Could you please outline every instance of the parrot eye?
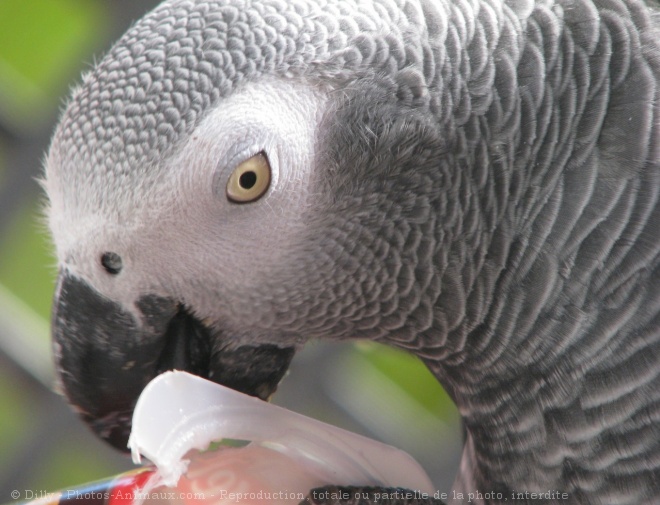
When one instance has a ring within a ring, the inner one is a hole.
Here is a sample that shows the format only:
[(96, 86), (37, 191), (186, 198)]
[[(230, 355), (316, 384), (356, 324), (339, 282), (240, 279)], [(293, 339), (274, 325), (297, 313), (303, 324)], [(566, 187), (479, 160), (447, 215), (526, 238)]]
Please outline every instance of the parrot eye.
[(123, 266), (121, 257), (117, 254), (113, 252), (107, 252), (102, 255), (101, 260), (101, 264), (108, 273), (112, 275), (116, 275), (119, 274)]
[(229, 200), (236, 203), (246, 203), (254, 201), (260, 198), (265, 193), (269, 186), (271, 177), (271, 171), (269, 161), (263, 152), (253, 156), (239, 164), (234, 170), (230, 176), (227, 184), (226, 193)]

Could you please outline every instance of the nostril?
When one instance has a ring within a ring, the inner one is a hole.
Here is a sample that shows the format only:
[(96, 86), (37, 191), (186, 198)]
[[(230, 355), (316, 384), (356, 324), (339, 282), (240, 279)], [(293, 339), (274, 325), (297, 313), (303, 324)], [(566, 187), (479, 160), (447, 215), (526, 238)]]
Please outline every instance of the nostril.
[(121, 257), (117, 254), (113, 252), (105, 252), (101, 257), (101, 264), (108, 273), (112, 275), (116, 275), (120, 273), (123, 267), (122, 261)]

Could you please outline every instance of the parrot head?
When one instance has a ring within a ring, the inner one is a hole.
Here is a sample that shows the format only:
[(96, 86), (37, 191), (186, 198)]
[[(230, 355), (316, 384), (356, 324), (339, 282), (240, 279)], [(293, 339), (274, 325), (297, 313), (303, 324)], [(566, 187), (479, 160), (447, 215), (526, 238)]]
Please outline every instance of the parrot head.
[[(133, 27), (72, 93), (47, 155), (44, 183), (48, 198), (48, 220), (57, 253), (59, 271), (52, 318), (54, 351), (60, 384), (69, 401), (98, 435), (125, 451), (133, 408), (143, 387), (158, 374), (169, 369), (185, 370), (265, 400), (273, 393), (295, 353), (309, 338), (385, 338), (397, 334), (404, 343), (432, 325), (428, 292), (436, 299), (439, 293), (433, 252), (441, 247), (430, 208), (443, 204), (441, 187), (452, 182), (437, 169), (444, 141), (423, 113), (429, 98), (413, 86), (415, 73), (401, 62), (403, 74), (384, 72), (401, 55), (395, 52), (379, 66), (351, 60), (354, 24), (338, 25), (355, 14), (316, 18), (316, 26), (291, 30), (298, 20), (290, 4), (272, 4), (282, 12), (259, 12), (263, 5), (242, 9), (221, 1), (167, 1)], [(386, 35), (392, 31), (387, 18), (357, 19)]]
[(56, 130), (44, 164), (48, 222), (57, 253), (58, 275), (52, 320), (54, 352), (61, 389), (95, 433), (125, 451), (134, 407), (146, 383), (166, 369), (184, 370), (265, 400), (273, 393), (297, 351), (311, 339), (367, 339), (406, 349), (422, 359), (456, 404), (465, 425), (466, 439), (456, 489), (503, 491), (565, 489), (576, 500), (592, 503), (658, 503), (658, 393), (660, 271), (658, 230), (660, 63), (657, 15), (640, 0), (619, 2), (392, 0), (166, 0), (135, 24), (75, 88)]

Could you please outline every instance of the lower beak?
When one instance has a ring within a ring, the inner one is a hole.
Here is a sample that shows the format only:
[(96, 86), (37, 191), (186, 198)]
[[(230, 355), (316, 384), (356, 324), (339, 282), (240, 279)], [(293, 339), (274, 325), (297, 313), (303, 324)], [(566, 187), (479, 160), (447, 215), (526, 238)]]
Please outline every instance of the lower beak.
[(274, 392), (285, 373), (294, 354), (294, 349), (267, 345), (229, 348), (227, 337), (206, 327), (186, 309), (172, 299), (154, 296), (143, 296), (135, 302), (136, 310), (130, 312), (117, 303), (102, 296), (86, 282), (66, 272), (62, 272), (59, 277), (53, 306), (52, 333), (56, 365), (61, 386), (71, 404), (98, 435), (120, 450), (126, 451), (130, 433), (132, 413), (140, 393), (149, 381), (162, 372), (175, 369), (186, 371), (251, 395), (266, 399)]

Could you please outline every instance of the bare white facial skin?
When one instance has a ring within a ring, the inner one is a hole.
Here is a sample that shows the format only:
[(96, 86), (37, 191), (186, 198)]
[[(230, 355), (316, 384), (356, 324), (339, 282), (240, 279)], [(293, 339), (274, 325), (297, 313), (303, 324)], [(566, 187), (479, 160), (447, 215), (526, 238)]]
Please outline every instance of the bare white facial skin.
[[(137, 297), (147, 293), (171, 297), (181, 302), (194, 298), (196, 311), (201, 317), (218, 311), (216, 292), (202, 297), (199, 290), (218, 285), (226, 292), (248, 291), (275, 267), (296, 237), (310, 194), (309, 183), (315, 151), (317, 130), (326, 100), (326, 94), (310, 85), (275, 79), (250, 83), (232, 93), (204, 118), (194, 132), (173, 149), (173, 154), (152, 170), (163, 175), (147, 180), (148, 188), (111, 196), (122, 201), (104, 202), (100, 207), (132, 208), (130, 216), (120, 212), (88, 213), (93, 195), (104, 191), (65, 187), (58, 179), (59, 161), (54, 153), (48, 160), (46, 186), (50, 198), (49, 221), (57, 251), (59, 266), (86, 280), (105, 296), (120, 303), (130, 310)], [(262, 151), (270, 163), (271, 178), (268, 190), (260, 198), (248, 203), (233, 203), (226, 194), (227, 181), (238, 165)], [(100, 261), (105, 252), (114, 252), (122, 259), (122, 272), (110, 276)], [(217, 279), (212, 283), (205, 282), (210, 276)], [(203, 300), (215, 300), (206, 307)]]

